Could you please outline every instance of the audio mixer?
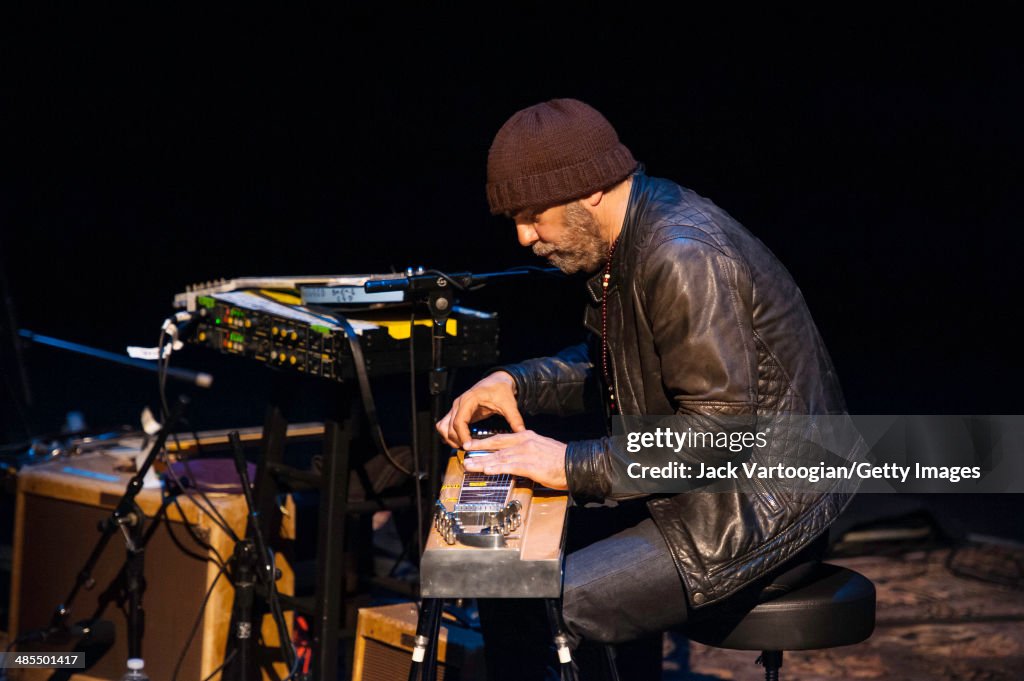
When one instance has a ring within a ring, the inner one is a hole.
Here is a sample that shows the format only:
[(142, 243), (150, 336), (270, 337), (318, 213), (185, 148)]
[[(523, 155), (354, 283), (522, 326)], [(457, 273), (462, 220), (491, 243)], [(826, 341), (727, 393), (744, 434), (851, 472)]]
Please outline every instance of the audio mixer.
[[(306, 308), (296, 294), (266, 289), (252, 289), (195, 295), (194, 302), (196, 323), (185, 341), (287, 370), (337, 381), (349, 380), (355, 376), (351, 348), (343, 327), (327, 308)], [(376, 309), (369, 306), (346, 318), (359, 337), (368, 376), (408, 372), (409, 366), (408, 336), (411, 330), (408, 307), (384, 307)], [(443, 362), (451, 367), (491, 364), (497, 360), (498, 320), (496, 315), (458, 308), (446, 322)], [(430, 368), (430, 319), (415, 320), (416, 365), (421, 371)]]

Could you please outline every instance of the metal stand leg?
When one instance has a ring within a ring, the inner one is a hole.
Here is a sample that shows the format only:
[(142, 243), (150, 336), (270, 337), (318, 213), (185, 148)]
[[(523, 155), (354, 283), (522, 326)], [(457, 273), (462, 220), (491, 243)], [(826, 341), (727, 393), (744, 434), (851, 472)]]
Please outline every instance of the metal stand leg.
[(326, 421), (325, 425), (322, 474), (323, 478), (317, 552), (317, 591), (318, 598), (315, 629), (316, 635), (315, 645), (320, 654), (315, 656), (313, 677), (321, 681), (337, 681), (337, 660), (342, 611), (342, 603), (345, 586), (344, 567), (345, 524), (348, 499), (349, 441), (343, 425), (335, 421)]
[(294, 387), (282, 382), (275, 387), (276, 401), (268, 410), (264, 427), (261, 457), (257, 472), (255, 502), (264, 536), (273, 537), (272, 519), (278, 518), (278, 495), (284, 490), (317, 489), (320, 496), (317, 536), (315, 590), (313, 598), (278, 597), (286, 607), (310, 616), (312, 669), (309, 675), (299, 673), (298, 680), (337, 681), (342, 634), (346, 634), (346, 644), (351, 634), (345, 627), (345, 617), (349, 614), (346, 599), (347, 577), (345, 567), (345, 551), (349, 505), (348, 495), (351, 445), (357, 420), (353, 404), (347, 392), (341, 389), (323, 397), (327, 413), (324, 423), (321, 471), (316, 473), (296, 469), (283, 463), (288, 423), (287, 415), (295, 399)]
[(414, 647), (412, 654), (412, 662), (407, 681), (416, 681), (420, 678), (424, 681), (433, 681), (436, 677), (437, 651), (437, 641), (440, 631), (441, 614), (443, 610), (443, 601), (439, 599), (423, 599), (418, 619)]
[(231, 663), (225, 667), (222, 678), (226, 681), (250, 681), (260, 676), (258, 671), (253, 665), (253, 642), (259, 635), (259, 631), (253, 631), (254, 613), (254, 592), (255, 582), (254, 567), (256, 560), (253, 544), (248, 540), (241, 540), (235, 543), (234, 553), (231, 560), (233, 581), (235, 586), (235, 596), (232, 617), (232, 639), (234, 643), (234, 656)]
[(558, 659), (560, 672), (560, 678), (564, 681), (576, 681), (577, 677), (572, 661), (571, 651), (569, 647), (569, 640), (563, 625), (560, 612), (559, 599), (544, 599), (549, 622)]

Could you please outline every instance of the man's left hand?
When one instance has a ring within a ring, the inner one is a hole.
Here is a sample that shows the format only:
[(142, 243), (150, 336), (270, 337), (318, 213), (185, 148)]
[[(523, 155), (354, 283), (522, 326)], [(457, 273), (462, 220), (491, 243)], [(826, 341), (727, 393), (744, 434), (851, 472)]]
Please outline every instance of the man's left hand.
[(539, 435), (533, 431), (527, 430), (515, 433), (495, 435), (487, 438), (471, 440), (462, 447), (467, 451), (490, 451), (494, 453), (473, 457), (466, 457), (464, 463), (466, 470), (472, 472), (481, 472), (488, 475), (507, 474), (523, 476), (552, 489), (564, 490), (568, 488), (565, 470), (566, 444), (553, 439)]

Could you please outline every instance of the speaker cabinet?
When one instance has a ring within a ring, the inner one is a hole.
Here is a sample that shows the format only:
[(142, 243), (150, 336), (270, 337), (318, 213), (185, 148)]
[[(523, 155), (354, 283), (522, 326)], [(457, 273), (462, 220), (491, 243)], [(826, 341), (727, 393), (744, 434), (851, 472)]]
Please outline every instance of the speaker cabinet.
[[(411, 664), (411, 655), (414, 643), (418, 612), (413, 602), (359, 609), (352, 681), (393, 681), (407, 678)], [(485, 678), (482, 636), (476, 631), (460, 626), (448, 620), (446, 616), (443, 620), (437, 649), (438, 665), (437, 679), (447, 681), (481, 681)]]
[[(163, 504), (159, 490), (144, 489), (135, 499), (146, 518), (145, 531), (153, 529), (145, 548), (143, 605), (145, 618), (142, 652), (149, 678), (169, 680), (189, 638), (208, 591), (209, 597), (201, 621), (181, 664), (178, 681), (200, 681), (215, 671), (224, 660), (234, 596), (231, 580), (212, 559), (217, 554), (227, 561), (234, 549), (233, 540), (186, 496), (180, 496), (177, 504)], [(12, 640), (22, 632), (48, 626), (56, 606), (64, 601), (100, 537), (97, 524), (108, 517), (123, 494), (131, 474), (116, 470), (117, 460), (101, 454), (88, 454), (21, 469), (18, 475), (9, 632)], [(72, 604), (71, 623), (90, 618), (106, 595), (112, 597), (100, 616), (114, 624), (113, 643), (100, 657), (86, 660), (91, 667), (71, 679), (120, 679), (124, 673), (127, 650), (126, 617), (118, 604), (117, 577), (126, 557), (124, 536), (115, 532), (92, 572), (94, 587), (80, 590)], [(245, 530), (246, 511), (242, 495), (214, 494), (208, 495), (224, 520), (240, 536)], [(282, 593), (293, 593), (293, 572), (279, 555), (277, 564), (283, 574), (277, 585)], [(51, 642), (18, 646), (17, 650), (76, 650), (74, 641), (60, 645)], [(277, 632), (270, 617), (263, 618), (263, 640), (270, 646), (278, 645)], [(20, 680), (49, 679), (53, 671), (21, 670)], [(203, 545), (191, 537), (185, 522), (190, 523)], [(287, 672), (280, 662), (274, 666), (282, 678)]]

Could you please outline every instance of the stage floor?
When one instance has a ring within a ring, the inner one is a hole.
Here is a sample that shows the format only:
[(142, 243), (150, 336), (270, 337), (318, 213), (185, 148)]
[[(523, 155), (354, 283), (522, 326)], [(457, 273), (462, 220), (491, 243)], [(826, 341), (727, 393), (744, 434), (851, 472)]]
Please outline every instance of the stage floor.
[[(858, 645), (820, 651), (786, 653), (780, 677), (806, 681), (845, 679), (895, 679), (921, 681), (943, 678), (982, 681), (1020, 680), (1024, 671), (1024, 589), (1020, 589), (1024, 560), (1024, 550), (994, 546), (966, 547), (956, 554), (948, 548), (883, 557), (873, 556), (827, 560), (861, 572), (875, 583), (877, 594), (877, 626), (871, 638)], [(762, 668), (754, 665), (757, 653), (716, 649), (689, 642), (688, 666), (684, 650), (670, 650), (677, 641), (667, 640), (664, 681), (690, 681), (718, 679), (764, 679)], [(1009, 581), (1016, 577), (1017, 588), (955, 573), (947, 562), (959, 572), (969, 571), (986, 576), (1000, 575)]]

